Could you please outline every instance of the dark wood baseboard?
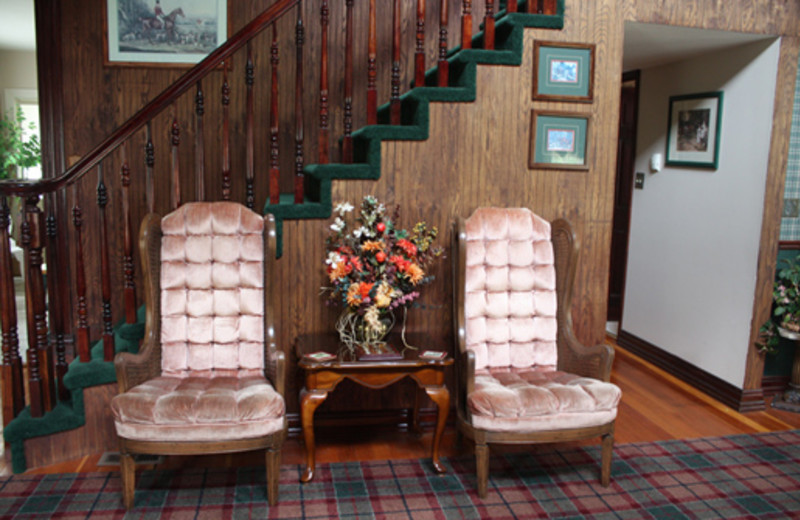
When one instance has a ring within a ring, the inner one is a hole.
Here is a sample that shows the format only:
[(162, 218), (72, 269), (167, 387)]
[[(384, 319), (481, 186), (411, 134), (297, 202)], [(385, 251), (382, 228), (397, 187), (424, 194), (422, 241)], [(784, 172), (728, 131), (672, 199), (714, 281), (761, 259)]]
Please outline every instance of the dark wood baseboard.
[(762, 380), (762, 389), (765, 396), (770, 396), (780, 394), (782, 394), (787, 387), (790, 380), (790, 376), (764, 376)]
[(744, 390), (735, 386), (640, 338), (624, 330), (620, 330), (617, 339), (617, 343), (624, 348), (681, 380), (705, 393), (724, 404), (740, 412), (760, 411), (765, 409), (764, 393), (762, 389), (750, 390)]

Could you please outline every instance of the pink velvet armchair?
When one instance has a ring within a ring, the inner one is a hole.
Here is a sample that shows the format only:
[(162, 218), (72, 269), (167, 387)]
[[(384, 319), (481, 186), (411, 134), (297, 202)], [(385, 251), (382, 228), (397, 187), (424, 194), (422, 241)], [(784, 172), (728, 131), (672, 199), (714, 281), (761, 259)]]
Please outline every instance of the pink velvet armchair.
[(570, 307), (577, 257), (576, 241), (567, 220), (558, 220), (550, 223), (524, 208), (479, 208), (470, 217), (455, 224), (453, 236), (454, 298), (454, 316), (457, 339), (457, 409), (459, 434), (474, 440), (478, 494), (484, 498), (487, 493), (489, 444), (521, 444), (566, 441), (598, 436), (602, 438), (601, 484), (609, 485), (615, 421), (621, 390), (609, 381), (614, 351), (607, 345), (584, 347), (573, 335)]
[(284, 394), (284, 354), (275, 344), (273, 293), (275, 233), (273, 216), (263, 217), (235, 202), (202, 202), (185, 204), (162, 219), (153, 213), (145, 217), (139, 233), (145, 291), (146, 317), (145, 338), (138, 354), (121, 353), (114, 359), (120, 392), (110, 403), (120, 444), (124, 507), (129, 509), (133, 506), (135, 483), (134, 453), (181, 455), (235, 452), (266, 449), (267, 494), (270, 505), (277, 502), (281, 449), (286, 433)]

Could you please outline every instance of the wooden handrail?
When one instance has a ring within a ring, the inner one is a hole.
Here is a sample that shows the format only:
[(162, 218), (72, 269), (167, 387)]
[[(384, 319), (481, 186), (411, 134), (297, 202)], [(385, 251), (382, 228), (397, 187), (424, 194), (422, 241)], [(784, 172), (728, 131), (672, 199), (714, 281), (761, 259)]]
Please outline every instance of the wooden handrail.
[(33, 182), (29, 181), (9, 180), (0, 181), (0, 195), (25, 195), (49, 193), (60, 189), (75, 182), (103, 160), (107, 156), (156, 115), (171, 104), (181, 95), (232, 55), (258, 33), (271, 24), (287, 11), (299, 4), (301, 0), (279, 0), (250, 22), (222, 45), (213, 51), (204, 59), (169, 86), (75, 164), (58, 177)]

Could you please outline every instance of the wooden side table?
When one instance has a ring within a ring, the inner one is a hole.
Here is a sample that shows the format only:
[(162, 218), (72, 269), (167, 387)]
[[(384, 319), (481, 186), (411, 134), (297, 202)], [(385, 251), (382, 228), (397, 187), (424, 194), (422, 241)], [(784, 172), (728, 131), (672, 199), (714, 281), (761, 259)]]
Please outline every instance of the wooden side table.
[[(297, 343), (296, 352), (299, 361), (298, 365), (305, 373), (305, 385), (300, 394), (301, 417), (306, 453), (306, 468), (300, 482), (308, 482), (313, 479), (315, 468), (314, 412), (343, 379), (349, 379), (364, 387), (375, 389), (381, 389), (407, 377), (413, 379), (421, 390), (425, 391), (438, 407), (437, 423), (432, 445), (432, 459), (435, 470), (440, 473), (446, 472), (439, 459), (439, 447), (449, 410), (450, 394), (444, 383), (445, 368), (453, 364), (453, 359), (449, 357), (443, 360), (419, 360), (418, 351), (407, 350), (404, 359), (395, 360), (345, 361), (339, 358), (326, 362), (317, 362), (303, 356), (310, 352), (323, 351), (334, 353), (338, 348), (338, 337), (331, 335), (302, 336)], [(415, 399), (413, 422), (416, 427), (418, 411), (418, 399)]]

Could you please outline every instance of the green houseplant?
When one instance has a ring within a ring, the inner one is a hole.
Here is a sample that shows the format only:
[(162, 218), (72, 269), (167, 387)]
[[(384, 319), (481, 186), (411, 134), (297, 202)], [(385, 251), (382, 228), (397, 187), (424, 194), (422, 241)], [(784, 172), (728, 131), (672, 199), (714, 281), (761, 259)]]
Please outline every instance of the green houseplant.
[(0, 118), (0, 180), (16, 177), (18, 168), (26, 168), (38, 165), (41, 161), (39, 137), (35, 134), (26, 137), (25, 133), (26, 129), (35, 130), (35, 125), (32, 121), (27, 124), (22, 109), (18, 106), (15, 114), (9, 113)]
[(773, 286), (773, 303), (770, 319), (760, 327), (760, 336), (757, 345), (762, 351), (773, 352), (777, 349), (780, 335), (791, 339), (800, 338), (800, 254), (796, 258), (783, 261), (784, 267), (779, 270)]

